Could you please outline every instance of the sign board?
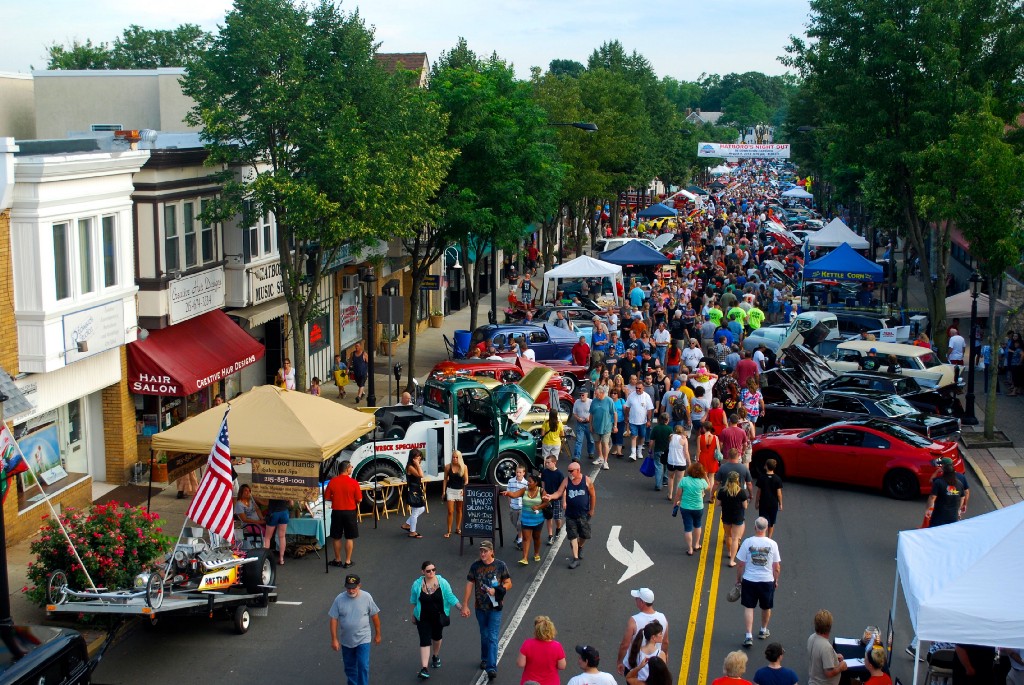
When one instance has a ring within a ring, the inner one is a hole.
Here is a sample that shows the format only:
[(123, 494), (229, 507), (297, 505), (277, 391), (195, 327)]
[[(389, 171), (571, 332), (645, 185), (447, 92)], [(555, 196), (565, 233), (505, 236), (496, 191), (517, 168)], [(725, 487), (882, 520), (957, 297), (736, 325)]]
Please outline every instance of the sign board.
[(261, 266), (249, 268), (250, 286), (249, 292), (252, 306), (284, 296), (283, 282), (280, 261)]
[(882, 342), (889, 342), (893, 343), (897, 342), (897, 330), (894, 328), (884, 328), (880, 330), (878, 340)]
[(167, 293), (168, 299), (169, 323), (174, 324), (213, 310), (223, 308), (225, 300), (225, 283), (224, 270), (221, 266), (194, 275), (170, 281)]
[(307, 331), (308, 353), (312, 355), (330, 347), (330, 318), (329, 314), (325, 313), (313, 319), (307, 323)]
[(405, 317), (404, 310), (405, 298), (398, 296), (378, 296), (376, 301), (377, 313), (377, 323), (387, 325), (403, 325), (405, 322)]
[(208, 459), (208, 455), (196, 453), (167, 453), (168, 482), (171, 482), (201, 467)]
[(421, 290), (440, 290), (440, 275), (435, 274), (431, 274), (424, 277), (420, 287)]
[(698, 157), (733, 158), (790, 159), (790, 144), (758, 144), (740, 143), (736, 144), (699, 142), (697, 150)]
[(472, 538), (476, 537), (493, 539), (495, 535), (495, 529), (498, 524), (498, 497), (497, 486), (486, 484), (466, 484), (464, 491), (462, 538)]
[[(64, 362), (68, 364), (99, 353), (125, 344), (126, 328), (124, 320), (124, 302), (119, 299), (112, 302), (68, 314), (63, 317)], [(88, 351), (78, 352), (78, 345), (81, 341), (87, 343)]]
[(315, 501), (320, 497), (319, 480), (321, 461), (296, 461), (283, 459), (254, 458), (250, 460), (252, 467), (252, 492), (255, 497), (270, 499), (281, 499), (299, 501)]

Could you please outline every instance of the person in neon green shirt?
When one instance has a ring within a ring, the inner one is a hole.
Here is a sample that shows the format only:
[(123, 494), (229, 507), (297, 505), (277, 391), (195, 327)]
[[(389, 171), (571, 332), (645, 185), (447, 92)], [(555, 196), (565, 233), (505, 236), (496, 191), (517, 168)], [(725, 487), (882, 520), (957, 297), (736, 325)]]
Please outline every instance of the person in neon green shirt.
[(723, 311), (716, 306), (712, 306), (714, 307), (709, 308), (707, 317), (715, 324), (716, 328), (720, 326), (723, 315)]
[(735, 306), (730, 308), (727, 314), (728, 320), (736, 320), (742, 323), (745, 319), (746, 313), (740, 306)]
[(749, 330), (756, 330), (760, 328), (765, 318), (764, 312), (755, 305), (747, 312), (746, 319), (746, 324)]

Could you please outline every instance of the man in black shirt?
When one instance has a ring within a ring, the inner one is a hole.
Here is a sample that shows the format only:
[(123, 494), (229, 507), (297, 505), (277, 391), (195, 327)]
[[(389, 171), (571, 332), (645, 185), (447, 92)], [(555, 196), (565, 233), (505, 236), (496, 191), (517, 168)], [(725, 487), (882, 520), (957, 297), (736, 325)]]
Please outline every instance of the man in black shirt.
[(628, 384), (632, 376), (639, 376), (640, 370), (640, 364), (636, 357), (635, 351), (631, 349), (627, 349), (624, 357), (619, 359), (618, 366), (619, 372)]

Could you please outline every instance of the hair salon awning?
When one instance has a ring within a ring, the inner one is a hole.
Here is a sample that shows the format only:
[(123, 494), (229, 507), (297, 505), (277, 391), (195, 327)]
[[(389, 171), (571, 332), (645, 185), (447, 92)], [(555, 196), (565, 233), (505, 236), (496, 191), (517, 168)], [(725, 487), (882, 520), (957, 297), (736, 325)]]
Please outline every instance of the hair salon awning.
[(130, 343), (127, 347), (129, 393), (168, 396), (187, 396), (209, 386), (255, 362), (264, 355), (264, 347), (238, 326), (222, 310), (216, 310), (164, 329), (151, 332), (147, 339)]

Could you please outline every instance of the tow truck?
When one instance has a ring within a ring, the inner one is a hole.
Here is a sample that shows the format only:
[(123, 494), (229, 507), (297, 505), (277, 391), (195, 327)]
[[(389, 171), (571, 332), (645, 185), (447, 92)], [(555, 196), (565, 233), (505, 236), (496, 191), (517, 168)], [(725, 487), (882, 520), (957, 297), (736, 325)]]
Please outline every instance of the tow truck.
[(424, 454), (423, 467), (426, 477), (441, 478), (455, 448), (460, 451), (470, 479), (504, 485), (514, 475), (517, 467), (539, 468), (538, 443), (535, 437), (520, 427), (553, 374), (550, 368), (534, 368), (519, 384), (499, 385), (490, 388), (473, 378), (457, 375), (440, 379), (430, 378), (417, 391), (417, 404), (379, 407), (374, 411), (378, 425), (376, 430), (347, 447), (338, 458), (352, 462), (354, 477), (361, 482), (374, 482), (404, 475), (411, 449), (418, 449)]

